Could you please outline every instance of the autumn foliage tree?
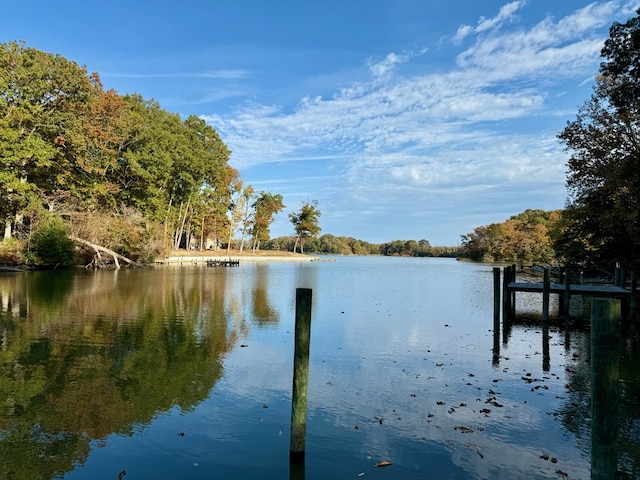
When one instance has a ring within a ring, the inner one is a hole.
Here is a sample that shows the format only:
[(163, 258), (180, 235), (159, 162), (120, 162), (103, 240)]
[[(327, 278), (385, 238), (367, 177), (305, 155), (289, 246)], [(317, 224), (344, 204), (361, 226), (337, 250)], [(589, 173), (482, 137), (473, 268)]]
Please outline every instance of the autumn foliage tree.
[(462, 236), (461, 256), (480, 261), (506, 261), (520, 263), (528, 262), (553, 263), (557, 260), (553, 245), (560, 220), (561, 212), (557, 210), (549, 211), (528, 209), (524, 212), (511, 217), (507, 221), (476, 227), (472, 233)]
[[(85, 68), (62, 57), (37, 50), (19, 42), (0, 43), (0, 223), (5, 225), (1, 239), (26, 238), (33, 231), (43, 211), (57, 215), (70, 226), (72, 235), (86, 234), (89, 241), (120, 249), (147, 242), (159, 248), (204, 245), (204, 236), (213, 235), (215, 243), (233, 233), (234, 221), (226, 215), (233, 209), (235, 186), (241, 183), (238, 172), (228, 165), (230, 152), (215, 130), (202, 119), (192, 115), (185, 118), (162, 109), (158, 102), (133, 94), (122, 96), (113, 90), (105, 90), (97, 73), (88, 73)], [(144, 252), (144, 258), (152, 256), (152, 252)], [(29, 212), (40, 212), (37, 219)], [(105, 224), (119, 227), (106, 229)]]
[(312, 201), (310, 202), (304, 202), (299, 211), (295, 212), (289, 214), (289, 218), (294, 227), (296, 238), (293, 251), (295, 252), (298, 246), (300, 247), (300, 253), (304, 253), (304, 241), (308, 238), (316, 237), (321, 230), (319, 226), (319, 218), (321, 213), (317, 208), (317, 201)]

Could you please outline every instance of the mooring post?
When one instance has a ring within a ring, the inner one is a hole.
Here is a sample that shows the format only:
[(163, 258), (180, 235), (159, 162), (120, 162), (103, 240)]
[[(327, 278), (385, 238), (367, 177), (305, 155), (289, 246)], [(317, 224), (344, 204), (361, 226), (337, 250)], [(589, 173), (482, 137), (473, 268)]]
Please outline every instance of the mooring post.
[(543, 309), (542, 318), (543, 326), (548, 325), (549, 317), (550, 278), (550, 268), (544, 268), (543, 283)]
[(500, 292), (500, 267), (493, 267), (493, 275), (494, 297), (494, 330), (496, 329), (496, 325), (499, 329), (500, 317), (500, 307), (501, 303)]
[(493, 365), (495, 366), (499, 363), (500, 347), (500, 311), (501, 307), (500, 294), (500, 267), (494, 267), (493, 270), (494, 298), (494, 307), (493, 330)]
[(618, 457), (617, 446), (618, 420), (618, 384), (619, 372), (621, 303), (620, 299), (593, 298), (591, 306), (591, 437), (591, 479), (596, 480), (615, 478), (617, 469)]
[(508, 288), (508, 284), (510, 280), (511, 275), (509, 266), (505, 266), (503, 270), (502, 302), (503, 312), (503, 327), (507, 325), (510, 321), (511, 307), (510, 303), (511, 295)]
[(570, 294), (571, 278), (571, 271), (568, 269), (564, 277), (564, 294), (563, 313), (565, 324), (565, 328), (568, 328), (569, 324), (570, 306), (571, 292)]
[(298, 288), (296, 292), (295, 331), (294, 356), (292, 400), (290, 444), (290, 458), (304, 458), (305, 448), (308, 381), (312, 298), (312, 289)]

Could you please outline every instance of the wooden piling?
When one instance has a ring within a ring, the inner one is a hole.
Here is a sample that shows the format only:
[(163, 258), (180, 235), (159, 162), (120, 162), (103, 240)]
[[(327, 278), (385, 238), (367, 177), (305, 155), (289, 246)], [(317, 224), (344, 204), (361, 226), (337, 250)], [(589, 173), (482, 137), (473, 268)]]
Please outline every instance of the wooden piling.
[(545, 267), (543, 278), (543, 307), (542, 318), (543, 326), (548, 325), (549, 317), (550, 291), (550, 269)]
[(507, 266), (503, 270), (502, 302), (503, 312), (503, 326), (507, 326), (510, 320), (511, 311), (511, 307), (510, 303), (511, 297), (508, 287), (511, 277), (511, 267)]
[(571, 285), (571, 273), (568, 269), (564, 277), (564, 295), (563, 310), (563, 314), (565, 321), (565, 327), (569, 327), (568, 326), (570, 311), (570, 303), (571, 295), (570, 291)]
[(621, 301), (617, 299), (593, 298), (591, 306), (591, 437), (591, 479), (596, 480), (610, 479), (616, 476), (618, 457), (617, 447), (618, 419), (618, 382), (619, 374)]
[(305, 448), (308, 381), (311, 321), (312, 289), (298, 288), (296, 292), (295, 333), (293, 379), (290, 444), (290, 458), (304, 458)]
[(500, 318), (500, 307), (501, 303), (500, 290), (500, 267), (493, 267), (493, 275), (494, 297), (494, 329), (499, 328)]
[(494, 294), (494, 306), (493, 329), (493, 365), (497, 366), (499, 362), (500, 348), (500, 311), (501, 307), (500, 294), (500, 267), (494, 267), (493, 270)]

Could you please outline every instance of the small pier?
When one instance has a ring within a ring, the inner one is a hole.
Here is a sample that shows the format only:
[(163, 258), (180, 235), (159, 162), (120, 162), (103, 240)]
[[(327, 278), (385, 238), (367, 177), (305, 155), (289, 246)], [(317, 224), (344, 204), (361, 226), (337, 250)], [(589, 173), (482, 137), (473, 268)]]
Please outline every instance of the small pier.
[(225, 258), (209, 256), (177, 256), (175, 257), (170, 257), (156, 261), (156, 264), (161, 265), (176, 265), (181, 266), (185, 265), (190, 266), (194, 266), (203, 265), (211, 267), (237, 267), (241, 264), (239, 259)]
[(210, 259), (206, 261), (206, 265), (209, 267), (239, 267), (240, 263), (240, 261), (236, 259), (237, 260), (229, 259)]
[[(542, 282), (518, 281), (516, 277), (516, 265), (503, 267), (502, 282), (500, 282), (500, 267), (494, 267), (494, 314), (500, 315), (500, 306), (502, 307), (503, 320), (513, 318), (515, 312), (516, 296), (517, 292), (542, 293), (542, 311), (543, 321), (548, 320), (549, 312), (549, 295), (554, 294), (559, 295), (561, 313), (567, 320), (569, 316), (569, 303), (571, 295), (583, 295), (593, 297), (619, 299), (626, 304), (630, 317), (636, 315), (637, 289), (637, 277), (636, 272), (632, 272), (629, 288), (625, 272), (620, 269), (616, 270), (615, 285), (599, 284), (577, 284), (571, 283), (571, 276), (569, 272), (559, 275), (561, 282), (551, 282), (550, 268), (544, 268)], [(502, 285), (502, 306), (500, 302), (500, 285)]]

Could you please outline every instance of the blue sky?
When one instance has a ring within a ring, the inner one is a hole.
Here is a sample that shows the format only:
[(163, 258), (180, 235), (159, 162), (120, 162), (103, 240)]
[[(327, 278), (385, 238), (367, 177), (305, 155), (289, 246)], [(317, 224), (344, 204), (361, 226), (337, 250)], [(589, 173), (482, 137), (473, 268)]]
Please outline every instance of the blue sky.
[(61, 55), (99, 73), (106, 88), (155, 99), (168, 111), (203, 116), (220, 134), (232, 151), (230, 163), (253, 188), (282, 194), (287, 207), (272, 226), (272, 237), (293, 233), (287, 214), (298, 209), (303, 201), (318, 200), (322, 232), (379, 243), (400, 239), (426, 239), (433, 245), (458, 245), (461, 236), (478, 226), (502, 221), (528, 208), (557, 209), (565, 206), (566, 155), (556, 136), (591, 94), (593, 79), (598, 70), (600, 50), (613, 21), (625, 22), (640, 5), (638, 0), (587, 1), (567, 0), (451, 0), (181, 1), (44, 2), (27, 0), (5, 4), (0, 25), (0, 42), (23, 39), (29, 46)]

